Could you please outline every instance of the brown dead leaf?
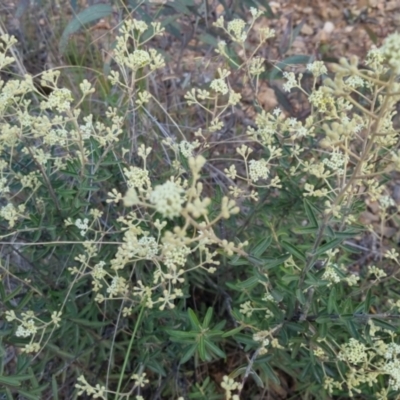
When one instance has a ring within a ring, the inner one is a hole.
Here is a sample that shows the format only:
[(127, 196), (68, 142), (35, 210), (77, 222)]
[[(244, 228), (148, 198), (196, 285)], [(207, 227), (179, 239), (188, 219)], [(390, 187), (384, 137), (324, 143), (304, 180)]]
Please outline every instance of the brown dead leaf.
[(274, 90), (269, 87), (268, 87), (266, 83), (262, 83), (258, 94), (257, 98), (264, 110), (268, 111), (274, 108), (278, 105), (278, 101), (275, 94)]
[(363, 211), (365, 212), (362, 212), (359, 218), (359, 220), (362, 225), (366, 225), (371, 224), (375, 222), (379, 222), (380, 219), (379, 216), (368, 211)]

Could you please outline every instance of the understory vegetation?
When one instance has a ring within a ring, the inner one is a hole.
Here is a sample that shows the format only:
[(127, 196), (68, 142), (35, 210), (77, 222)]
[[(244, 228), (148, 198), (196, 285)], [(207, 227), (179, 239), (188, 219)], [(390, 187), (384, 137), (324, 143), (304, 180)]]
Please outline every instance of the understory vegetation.
[[(258, 51), (274, 39), (275, 31), (255, 23), (265, 12), (250, 7), (245, 19), (218, 17), (213, 27), (223, 39), (216, 41), (212, 63), (203, 62), (211, 78), (199, 82), (189, 79), (165, 97), (159, 90), (159, 82), (176, 60), (155, 45), (166, 33), (162, 21), (126, 17), (118, 30), (107, 67), (78, 80), (79, 74), (67, 77), (59, 69), (47, 69), (37, 78), (13, 75), (0, 81), (0, 300), (0, 392), (3, 399), (227, 399), (264, 399), (284, 386), (287, 399), (397, 399), (400, 393), (399, 288), (400, 259), (396, 241), (384, 239), (384, 226), (397, 219), (400, 209), (393, 198), (390, 182), (400, 170), (399, 130), (392, 123), (400, 97), (400, 34), (391, 34), (380, 48), (371, 48), (365, 60), (353, 56), (328, 65), (311, 57), (306, 64), (276, 65), (274, 72), (282, 78), (282, 92), (295, 94), (311, 111), (301, 119), (290, 115), (280, 106), (268, 112), (257, 101), (261, 83), (266, 77), (266, 62)], [(16, 38), (4, 33), (0, 38), (0, 69), (9, 73), (16, 61)], [(252, 116), (229, 123), (242, 107), (241, 87), (252, 93)], [(367, 202), (375, 204), (380, 228), (359, 222)], [(364, 257), (366, 237), (374, 244), (373, 257)]]

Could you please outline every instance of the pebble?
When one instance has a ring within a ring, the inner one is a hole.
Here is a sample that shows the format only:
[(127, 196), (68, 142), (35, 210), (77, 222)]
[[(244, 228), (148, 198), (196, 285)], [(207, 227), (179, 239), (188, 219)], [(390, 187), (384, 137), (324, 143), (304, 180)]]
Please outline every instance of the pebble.
[(335, 28), (334, 24), (330, 21), (326, 21), (323, 28), (324, 29), (322, 30), (328, 34), (332, 33), (333, 32)]

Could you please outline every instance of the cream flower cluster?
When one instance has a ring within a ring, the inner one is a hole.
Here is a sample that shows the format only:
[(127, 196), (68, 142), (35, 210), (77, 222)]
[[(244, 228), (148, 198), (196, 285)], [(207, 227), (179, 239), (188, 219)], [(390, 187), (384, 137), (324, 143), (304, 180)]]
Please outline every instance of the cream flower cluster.
[(266, 160), (260, 159), (262, 160), (250, 160), (248, 164), (249, 164), (249, 173), (251, 178), (253, 182), (257, 182), (260, 179), (265, 179), (269, 176), (269, 171), (268, 164)]
[(396, 32), (388, 36), (385, 40), (381, 50), (383, 57), (385, 57), (389, 65), (397, 75), (400, 75), (400, 33)]
[[(35, 353), (39, 351), (41, 347), (41, 343), (44, 339), (44, 335), (47, 329), (52, 325), (57, 329), (61, 320), (61, 312), (53, 312), (49, 322), (45, 322), (37, 317), (35, 315), (33, 311), (27, 311), (22, 313), (20, 318), (16, 315), (15, 311), (5, 311), (6, 320), (9, 322), (15, 321), (19, 323), (15, 334), (17, 337), (26, 338), (30, 337), (29, 342), (23, 347), (22, 351), (26, 353)], [(39, 341), (35, 341), (37, 333), (41, 332)]]
[(172, 219), (180, 215), (181, 210), (184, 202), (185, 202), (184, 193), (184, 189), (180, 185), (173, 181), (168, 181), (163, 184), (156, 186), (150, 194), (149, 200), (155, 207), (156, 211), (163, 215), (166, 218)]
[(233, 391), (238, 390), (240, 391), (242, 389), (242, 385), (236, 382), (231, 378), (227, 376), (224, 376), (222, 382), (221, 381), (221, 386), (225, 391), (225, 396), (226, 400), (240, 400), (239, 395), (233, 394), (232, 393)]
[(359, 364), (365, 362), (367, 358), (367, 349), (365, 345), (357, 340), (353, 338), (351, 338), (348, 343), (343, 344), (340, 352), (338, 355), (338, 359), (343, 361), (347, 361), (352, 364)]

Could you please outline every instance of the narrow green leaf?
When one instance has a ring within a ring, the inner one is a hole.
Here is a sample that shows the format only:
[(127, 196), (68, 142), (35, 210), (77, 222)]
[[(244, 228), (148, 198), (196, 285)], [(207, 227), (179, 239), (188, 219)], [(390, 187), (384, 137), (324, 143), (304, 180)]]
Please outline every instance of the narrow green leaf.
[(279, 105), (284, 108), (284, 110), (288, 112), (292, 116), (294, 112), (292, 104), (289, 100), (289, 97), (287, 93), (283, 91), (276, 85), (271, 85), (272, 89), (273, 89)]
[[(218, 40), (213, 36), (207, 33), (204, 33), (199, 36), (199, 40), (206, 44), (213, 46), (215, 48), (219, 47), (218, 46)], [(175, 16), (174, 18), (176, 18)]]
[(280, 381), (279, 379), (272, 368), (271, 367), (268, 362), (263, 362), (265, 363), (259, 363), (261, 364), (256, 363), (263, 371), (268, 377), (271, 381), (278, 385), (280, 385)]
[(305, 228), (300, 227), (296, 227), (292, 228), (292, 231), (296, 234), (304, 235), (307, 234), (316, 234), (318, 227), (316, 226), (312, 226), (310, 227), (303, 227)]
[(295, 55), (293, 56), (287, 57), (287, 58), (277, 64), (269, 74), (268, 73), (267, 79), (272, 80), (277, 79), (281, 79), (282, 77), (282, 72), (285, 68), (286, 66), (290, 65), (305, 64), (309, 63), (311, 57), (308, 55)]
[(18, 295), (19, 291), (20, 292), (22, 288), (22, 286), (17, 286), (10, 294), (5, 297), (4, 301), (7, 302), (8, 302)]
[(19, 389), (18, 392), (19, 394), (23, 396), (29, 400), (41, 400), (41, 397), (39, 395), (33, 394), (24, 390)]
[(175, 338), (181, 340), (185, 340), (189, 339), (192, 340), (199, 334), (196, 332), (190, 332), (180, 331), (169, 329), (164, 330), (172, 337), (170, 338)]
[(220, 336), (223, 332), (222, 331), (224, 329), (226, 322), (225, 320), (222, 320), (218, 322), (214, 327), (212, 331), (213, 332), (217, 331), (221, 331)]
[(106, 321), (92, 321), (82, 318), (70, 318), (70, 322), (71, 321), (79, 325), (80, 325), (93, 328), (100, 328), (108, 325), (109, 323)]
[(370, 309), (371, 303), (371, 287), (367, 292), (367, 294), (364, 303), (364, 313), (368, 314)]
[(321, 255), (327, 252), (327, 251), (337, 247), (343, 240), (342, 238), (337, 238), (319, 247), (315, 253), (317, 256)]
[(323, 323), (318, 326), (318, 332), (319, 338), (323, 338), (322, 339), (326, 337), (328, 330), (328, 323)]
[(393, 325), (384, 320), (376, 318), (372, 318), (373, 322), (377, 325), (385, 329), (387, 329), (393, 331), (397, 331), (397, 328)]
[(67, 46), (68, 40), (71, 35), (79, 31), (83, 26), (87, 24), (109, 16), (113, 11), (111, 5), (107, 4), (98, 4), (96, 5), (90, 6), (75, 16), (75, 18), (69, 22), (67, 26), (64, 30), (61, 37), (59, 44), (59, 53), (63, 54)]
[(368, 26), (369, 25), (364, 23), (362, 26), (367, 33), (372, 42), (376, 45), (378, 44), (378, 39), (377, 34)]
[(363, 232), (361, 229), (351, 228), (341, 232), (335, 232), (335, 237), (344, 239), (351, 238)]
[(354, 338), (359, 339), (360, 336), (353, 321), (351, 320), (344, 319), (340, 318), (342, 319), (349, 332), (352, 336)]
[(182, 357), (180, 361), (181, 364), (183, 364), (185, 363), (193, 356), (197, 349), (197, 344), (198, 343), (194, 344), (188, 348)]
[(212, 318), (213, 314), (213, 308), (211, 307), (209, 307), (203, 321), (202, 328), (203, 326), (203, 330), (204, 329), (208, 328)]
[(336, 238), (335, 232), (334, 231), (330, 225), (328, 225), (327, 227), (326, 225), (325, 231), (324, 233), (330, 238)]
[(3, 282), (0, 282), (0, 298), (3, 303), (4, 303), (6, 296), (6, 292), (4, 288)]
[[(271, 269), (284, 263), (289, 257), (289, 255), (285, 255), (275, 258), (265, 258), (257, 260), (258, 261), (254, 263), (258, 268), (259, 266), (265, 269)], [(252, 260), (251, 256), (247, 259), (245, 259), (241, 258), (236, 261), (230, 263), (234, 266), (248, 265), (253, 263), (253, 258)]]
[(338, 312), (337, 308), (336, 299), (336, 289), (334, 286), (330, 288), (330, 292), (328, 300), (328, 307), (327, 305), (328, 313), (332, 314), (330, 313)]
[(272, 242), (272, 237), (270, 236), (268, 237), (267, 237), (258, 242), (254, 249), (251, 250), (251, 255), (252, 255), (258, 258), (262, 256), (266, 250), (270, 245)]
[(305, 198), (303, 201), (306, 213), (308, 218), (310, 222), (310, 226), (314, 227), (318, 227), (319, 226), (318, 222), (317, 211), (311, 203)]
[(306, 257), (304, 253), (290, 243), (284, 240), (281, 243), (282, 247), (290, 253), (290, 254), (304, 262), (306, 262)]
[(192, 309), (190, 307), (188, 310), (188, 314), (189, 320), (191, 324), (193, 329), (198, 330), (202, 329), (201, 328), (201, 325), (196, 315)]
[(257, 386), (257, 387), (264, 388), (264, 384), (263, 381), (259, 375), (253, 370), (255, 369), (251, 369), (250, 374), (251, 377), (255, 382)]
[(304, 294), (302, 290), (300, 289), (296, 289), (296, 297), (300, 303), (300, 304), (304, 305), (306, 303), (306, 299)]
[(205, 338), (204, 335), (199, 335), (198, 340), (198, 350), (199, 356), (202, 361), (206, 361), (208, 358), (206, 352), (205, 342)]
[(10, 388), (6, 388), (5, 390), (6, 392), (7, 400), (14, 400), (14, 398), (10, 390), (8, 389)]
[(211, 353), (215, 354), (217, 357), (226, 359), (226, 355), (224, 351), (222, 350), (211, 341), (206, 339), (205, 342), (206, 348), (208, 348), (209, 349)]
[(22, 310), (28, 303), (31, 299), (33, 295), (34, 292), (32, 291), (30, 291), (26, 293), (26, 294), (23, 298), (18, 304), (17, 310)]
[(299, 377), (299, 378), (301, 381), (305, 380), (305, 379), (309, 373), (309, 369), (310, 370), (312, 365), (310, 361), (309, 363), (307, 363), (305, 367), (301, 367), (301, 371), (302, 371)]
[(168, 3), (168, 6), (172, 7), (179, 13), (185, 14), (187, 15), (198, 14), (196, 10), (192, 9), (188, 9), (187, 7), (193, 7), (195, 4), (190, 0), (175, 0), (173, 1)]
[(58, 394), (59, 392), (59, 390), (57, 382), (55, 375), (52, 375), (52, 387), (53, 399), (55, 400), (59, 400)]
[(0, 374), (0, 384), (6, 385), (9, 386), (17, 387), (21, 385), (21, 380), (16, 377), (9, 377), (1, 376)]
[(236, 335), (238, 333), (243, 329), (245, 328), (241, 326), (238, 327), (224, 333), (225, 334), (220, 335), (224, 338)]
[(237, 287), (242, 290), (247, 289), (254, 287), (259, 284), (259, 280), (256, 276), (252, 276), (246, 280), (237, 284)]
[(339, 320), (339, 317), (335, 318), (330, 317), (332, 316), (326, 315), (320, 315), (316, 320), (317, 324), (326, 324), (333, 321), (338, 320)]
[(288, 39), (287, 37), (285, 41), (285, 35), (282, 35), (283, 39), (281, 41), (279, 45), (279, 52), (281, 56), (282, 56), (287, 53), (287, 52), (290, 48), (291, 47), (293, 42), (300, 32), (301, 29), (305, 23), (305, 19), (303, 19), (293, 30), (290, 26), (290, 34)]

